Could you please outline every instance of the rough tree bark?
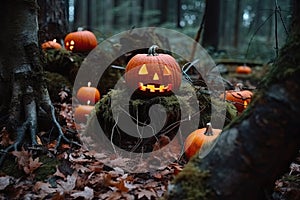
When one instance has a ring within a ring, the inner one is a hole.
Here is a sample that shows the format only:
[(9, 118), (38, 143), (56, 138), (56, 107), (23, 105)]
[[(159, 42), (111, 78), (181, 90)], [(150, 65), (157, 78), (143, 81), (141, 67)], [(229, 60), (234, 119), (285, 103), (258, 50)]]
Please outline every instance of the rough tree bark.
[(55, 118), (54, 108), (49, 97), (48, 91), (43, 78), (43, 69), (41, 65), (39, 52), (38, 39), (38, 32), (37, 13), (38, 5), (36, 0), (19, 0), (11, 1), (7, 0), (1, 2), (0, 13), (0, 23), (3, 30), (0, 33), (0, 44), (2, 45), (0, 57), (0, 90), (1, 94), (6, 94), (1, 99), (0, 111), (1, 115), (1, 126), (3, 122), (8, 129), (15, 137), (15, 143), (5, 148), (2, 152), (0, 163), (4, 160), (6, 153), (12, 150), (16, 150), (22, 145), (29, 142), (32, 147), (37, 147), (36, 134), (38, 130), (38, 126), (37, 119), (40, 112), (48, 114), (50, 122), (52, 120), (54, 127), (59, 131), (58, 142), (58, 146), (62, 139), (69, 141), (64, 135), (59, 124)]
[(68, 1), (64, 0), (38, 0), (39, 10), (38, 14), (39, 34), (39, 39), (40, 43), (50, 40), (57, 39), (62, 45), (66, 33), (68, 33), (69, 29), (67, 6)]
[(300, 2), (295, 0), (293, 2), (293, 21), (291, 25), (291, 31), (285, 47), (281, 49), (280, 55), (270, 72), (267, 78), (262, 82), (259, 90), (256, 94), (254, 100), (244, 114), (236, 121), (231, 124), (220, 136), (215, 146), (207, 157), (200, 159), (195, 157), (175, 180), (170, 186), (166, 198), (172, 199), (267, 199), (274, 186), (274, 181), (287, 171), (289, 165), (296, 156), (300, 148), (299, 120), (300, 108), (299, 98), (300, 86), (300, 82), (299, 78), (300, 74)]

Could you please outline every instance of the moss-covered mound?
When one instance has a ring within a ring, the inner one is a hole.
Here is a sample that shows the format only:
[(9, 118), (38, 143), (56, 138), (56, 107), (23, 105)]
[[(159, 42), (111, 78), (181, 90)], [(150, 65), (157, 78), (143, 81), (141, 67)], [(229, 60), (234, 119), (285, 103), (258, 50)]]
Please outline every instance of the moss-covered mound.
[(72, 86), (68, 79), (59, 73), (51, 72), (46, 71), (44, 74), (49, 94), (52, 101), (53, 102), (61, 102), (61, 98), (60, 98), (59, 94), (62, 90), (66, 92), (69, 91), (69, 96), (70, 94), (71, 96)]
[(74, 83), (78, 70), (82, 62), (86, 56), (86, 55), (74, 53), (65, 49), (51, 49), (47, 50), (44, 50), (42, 56), (42, 61), (45, 71), (53, 72), (58, 73), (62, 75), (66, 78), (67, 78), (69, 82)]
[[(90, 118), (87, 125), (86, 135), (92, 136), (96, 136), (93, 140), (99, 139), (100, 142), (102, 137), (107, 137), (112, 144), (124, 150), (137, 153), (153, 151), (155, 144), (159, 140), (161, 136), (166, 136), (171, 140), (178, 134), (182, 134), (183, 139), (190, 133), (196, 129), (205, 127), (207, 122), (211, 122), (211, 112), (215, 113), (214, 121), (225, 119), (225, 125), (229, 123), (236, 115), (235, 107), (230, 104), (219, 99), (213, 98), (208, 94), (202, 93), (199, 89), (192, 87), (183, 85), (176, 95), (144, 97), (137, 93), (130, 94), (126, 88), (120, 89), (112, 89), (108, 94), (103, 96), (99, 102), (95, 106), (95, 112), (91, 114)], [(156, 106), (160, 106), (155, 109), (152, 108)], [(221, 111), (225, 109), (227, 113)]]

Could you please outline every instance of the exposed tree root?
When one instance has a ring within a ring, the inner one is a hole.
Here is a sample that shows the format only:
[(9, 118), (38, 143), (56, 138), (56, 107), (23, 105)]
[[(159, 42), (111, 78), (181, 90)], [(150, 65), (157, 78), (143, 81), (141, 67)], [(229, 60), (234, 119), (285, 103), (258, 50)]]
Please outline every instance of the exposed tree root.
[(56, 119), (54, 106), (53, 106), (43, 79), (42, 68), (40, 64), (39, 57), (36, 52), (38, 52), (36, 45), (31, 45), (25, 49), (31, 62), (17, 67), (14, 71), (12, 83), (12, 96), (10, 104), (10, 110), (8, 120), (8, 128), (15, 136), (15, 142), (0, 152), (3, 154), (0, 158), (0, 166), (3, 163), (8, 152), (18, 150), (20, 146), (28, 143), (27, 140), (29, 134), (32, 149), (41, 149), (41, 145), (37, 143), (38, 122), (38, 116), (39, 112), (46, 113), (52, 123), (54, 128), (58, 130), (57, 142), (54, 151), (56, 153), (63, 140), (68, 143), (78, 146), (82, 146), (78, 142), (72, 141), (65, 136), (61, 126)]

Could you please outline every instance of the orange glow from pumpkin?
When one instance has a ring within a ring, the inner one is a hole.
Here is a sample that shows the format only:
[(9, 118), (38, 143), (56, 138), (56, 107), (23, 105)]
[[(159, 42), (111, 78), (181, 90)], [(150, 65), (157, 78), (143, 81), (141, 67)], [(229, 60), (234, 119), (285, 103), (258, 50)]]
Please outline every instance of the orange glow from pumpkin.
[(75, 47), (75, 41), (73, 40), (69, 41), (71, 42), (66, 42), (66, 46), (72, 51)]
[(246, 101), (244, 101), (244, 108), (246, 108), (248, 104), (248, 102)]

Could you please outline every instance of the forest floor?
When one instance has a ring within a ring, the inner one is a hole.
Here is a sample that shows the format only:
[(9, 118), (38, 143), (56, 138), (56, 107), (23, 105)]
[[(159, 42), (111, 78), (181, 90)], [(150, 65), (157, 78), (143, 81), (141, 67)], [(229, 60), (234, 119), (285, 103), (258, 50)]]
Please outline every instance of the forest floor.
[[(119, 156), (112, 156), (103, 152), (88, 151), (84, 148), (80, 148), (66, 143), (61, 144), (57, 152), (55, 150), (56, 141), (49, 139), (53, 137), (52, 132), (41, 132), (36, 136), (42, 148), (36, 149), (29, 148), (9, 153), (0, 171), (0, 199), (51, 199), (55, 200), (66, 199), (105, 199), (109, 200), (120, 199), (140, 199), (145, 200), (162, 198), (167, 189), (169, 184), (174, 178), (184, 167), (187, 161), (184, 156), (167, 166), (150, 172), (142, 173), (130, 173), (118, 167), (113, 168), (107, 165), (108, 162), (116, 162), (121, 165), (127, 161)], [(285, 174), (274, 183), (274, 190), (271, 199), (278, 200), (293, 200), (300, 199), (300, 153), (287, 169)], [(80, 142), (82, 136), (77, 131), (78, 126), (74, 123), (71, 103), (63, 102), (54, 103), (59, 121), (67, 137)], [(0, 126), (0, 147), (4, 147), (13, 143), (9, 132), (4, 126)], [(251, 88), (256, 86), (244, 76), (229, 76), (227, 77), (232, 83), (242, 81), (246, 87)], [(64, 93), (60, 93), (61, 97), (65, 99)], [(263, 73), (263, 69), (259, 68), (260, 73)]]
[[(129, 173), (118, 167), (114, 168), (106, 165), (107, 161), (111, 161), (121, 163), (127, 161), (121, 157), (108, 157), (108, 154), (84, 150), (83, 148), (73, 147), (68, 144), (62, 144), (57, 154), (54, 154), (54, 149), (55, 143), (49, 143), (41, 156), (36, 150), (24, 150), (11, 152), (0, 172), (0, 199), (51, 199), (55, 200), (66, 199), (105, 199), (109, 200), (126, 199), (158, 199), (162, 197), (167, 189), (168, 185), (173, 179), (184, 167), (187, 162), (184, 157), (168, 166), (158, 170), (146, 173)], [(278, 200), (293, 200), (300, 199), (300, 153), (291, 164), (290, 167), (284, 175), (274, 183), (274, 192), (271, 199)], [(8, 143), (12, 143), (9, 139), (9, 133), (3, 128), (0, 134), (1, 138), (1, 144)], [(64, 127), (70, 129), (71, 127)]]

